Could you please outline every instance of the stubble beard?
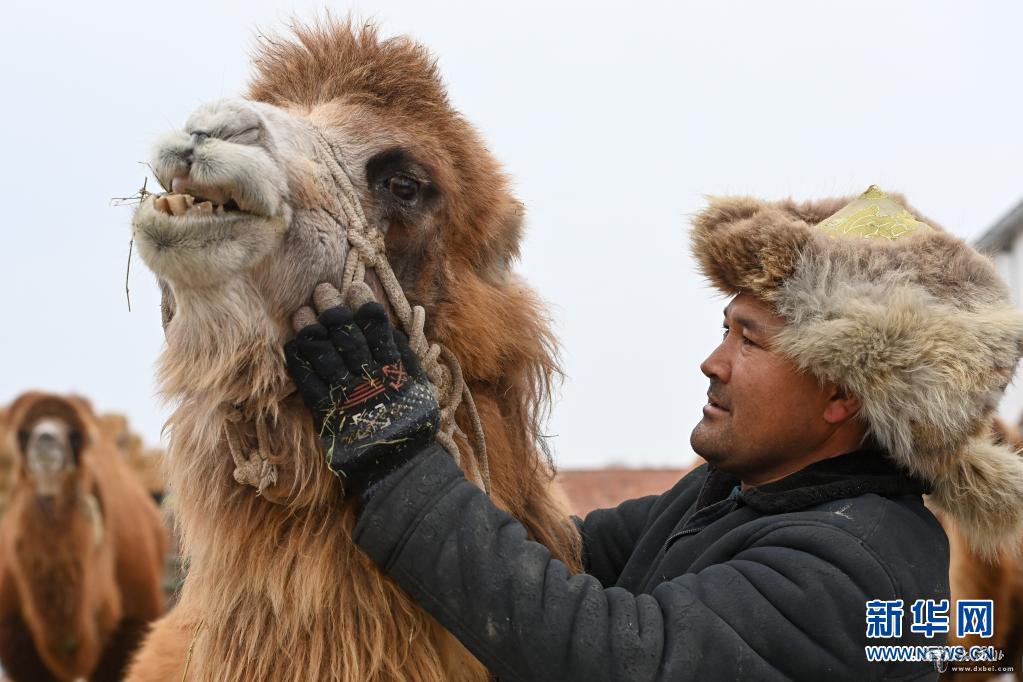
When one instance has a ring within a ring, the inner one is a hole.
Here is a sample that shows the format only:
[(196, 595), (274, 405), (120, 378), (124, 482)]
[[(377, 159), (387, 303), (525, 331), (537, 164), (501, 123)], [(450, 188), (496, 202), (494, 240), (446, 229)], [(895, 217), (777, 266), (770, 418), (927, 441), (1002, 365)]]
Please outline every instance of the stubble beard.
[(727, 458), (731, 447), (730, 429), (724, 424), (715, 425), (709, 424), (705, 416), (694, 428), (690, 437), (690, 445), (695, 453), (710, 463), (715, 464)]

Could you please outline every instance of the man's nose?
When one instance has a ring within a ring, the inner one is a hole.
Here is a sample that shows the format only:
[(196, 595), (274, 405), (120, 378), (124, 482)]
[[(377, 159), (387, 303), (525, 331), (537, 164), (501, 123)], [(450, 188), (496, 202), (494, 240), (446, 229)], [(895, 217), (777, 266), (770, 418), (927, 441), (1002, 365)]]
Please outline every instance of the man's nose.
[(730, 380), (730, 364), (725, 356), (724, 345), (722, 342), (700, 365), (700, 371), (707, 377), (711, 379), (716, 379), (726, 383)]

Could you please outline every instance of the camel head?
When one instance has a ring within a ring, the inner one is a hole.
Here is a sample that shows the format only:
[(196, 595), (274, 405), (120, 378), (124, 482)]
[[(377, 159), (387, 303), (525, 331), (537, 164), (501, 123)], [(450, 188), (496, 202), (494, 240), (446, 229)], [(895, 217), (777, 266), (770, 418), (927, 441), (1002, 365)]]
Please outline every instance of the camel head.
[[(171, 487), (183, 491), (174, 476), (223, 481), (222, 469), (203, 477), (188, 463), (215, 451), (221, 457), (230, 441), (221, 437), (226, 423), (238, 424), (236, 453), (263, 452), (278, 470), (275, 497), (301, 490), (328, 502), (335, 493), (308, 455), (319, 447), (307, 414), (286, 398), (294, 390), (283, 363), (282, 345), (293, 336), (291, 316), (323, 281), (341, 289), (350, 228), (339, 201), (353, 193), (373, 235), (382, 237), (388, 259), (409, 302), (427, 310), (426, 336), (445, 345), (459, 359), (466, 381), (483, 385), (507, 411), (493, 420), (509, 425), (520, 458), (533, 458), (529, 441), (536, 438), (534, 408), (543, 401), (554, 366), (553, 341), (539, 302), (510, 269), (522, 236), (522, 207), (509, 190), (506, 177), (473, 128), (451, 106), (431, 54), (407, 38), (380, 39), (374, 28), (329, 19), (317, 25), (297, 27), (294, 39), (267, 39), (255, 54), (255, 73), (246, 96), (201, 105), (180, 128), (157, 139), (150, 163), (166, 194), (145, 197), (133, 217), (133, 234), (142, 259), (156, 275), (162, 290), (166, 345), (158, 366), (162, 394), (178, 406), (168, 423), (172, 436)], [(371, 268), (366, 283), (382, 294)], [(297, 506), (310, 497), (297, 494), (289, 499)]]
[(284, 300), (266, 301), (270, 315), (296, 300), (279, 285), (281, 276), (314, 286), (317, 278), (329, 278), (344, 255), (344, 226), (335, 224), (324, 210), (324, 192), (330, 189), (319, 162), (319, 135), (313, 126), (276, 107), (236, 98), (203, 105), (190, 117), (183, 128), (158, 140), (151, 165), (168, 193), (141, 204), (133, 223), (143, 259), (169, 287), (176, 301), (212, 300), (242, 281), (268, 300), (277, 295)]
[[(190, 350), (201, 365), (213, 342), (221, 348), (277, 347), (291, 336), (289, 315), (307, 301), (317, 282), (340, 283), (347, 248), (345, 219), (338, 207), (338, 174), (347, 173), (371, 227), (385, 235), (388, 255), (411, 301), (427, 307), (446, 292), (452, 268), (471, 271), (478, 280), (503, 280), (508, 261), (516, 255), (521, 223), (521, 206), (510, 194), (503, 174), (472, 128), (451, 108), (431, 55), (406, 38), (378, 39), (374, 29), (331, 20), (316, 27), (297, 28), (295, 42), (268, 40), (255, 56), (256, 73), (247, 96), (200, 105), (180, 129), (158, 139), (150, 163), (167, 194), (145, 198), (134, 216), (133, 231), (142, 259), (156, 274), (163, 289), (168, 345)], [(181, 387), (197, 389), (195, 367)]]
[(102, 437), (95, 414), (87, 400), (77, 396), (67, 397), (39, 392), (27, 392), (18, 397), (8, 409), (9, 443), (15, 457), (15, 474), (11, 485), (9, 499), (15, 510), (12, 514), (12, 524), (29, 537), (35, 532), (54, 533), (56, 538), (75, 533), (74, 528), (80, 529), (81, 549), (83, 557), (103, 550), (103, 507), (98, 490), (94, 447)]
[(73, 500), (85, 475), (81, 468), (83, 451), (92, 437), (88, 421), (89, 407), (80, 399), (30, 393), (24, 395), (13, 403), (10, 410), (11, 428), (15, 439), (14, 447), (17, 457), (18, 474), (22, 486), (33, 491), (38, 498), (52, 502), (57, 498)]

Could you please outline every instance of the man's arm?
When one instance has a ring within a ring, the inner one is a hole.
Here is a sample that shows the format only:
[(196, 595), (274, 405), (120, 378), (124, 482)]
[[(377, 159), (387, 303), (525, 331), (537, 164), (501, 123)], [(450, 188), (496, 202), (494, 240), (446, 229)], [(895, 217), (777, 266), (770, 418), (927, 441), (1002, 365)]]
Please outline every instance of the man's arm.
[(649, 523), (651, 513), (660, 498), (657, 494), (623, 502), (616, 507), (591, 511), (584, 519), (573, 517), (583, 542), (583, 563), (587, 572), (595, 577), (606, 587), (613, 586), (617, 581), (644, 530)]
[(668, 576), (649, 594), (634, 595), (618, 587), (605, 588), (593, 575), (573, 575), (541, 545), (528, 540), (525, 529), (473, 485), (433, 439), (439, 414), (437, 402), (405, 337), (392, 330), (381, 306), (369, 303), (354, 313), (345, 307), (329, 308), (285, 346), (285, 355), (296, 386), (313, 413), (331, 470), (343, 480), (347, 494), (360, 497), (364, 505), (354, 537), (373, 559), (503, 680), (714, 680), (804, 678), (871, 679), (882, 672), (864, 663), (864, 608), (867, 598), (893, 598), (895, 589), (885, 570), (861, 541), (826, 523), (768, 526), (754, 538), (729, 533), (718, 540), (730, 561), (678, 576)]
[(573, 575), (542, 546), (527, 539), (525, 529), (464, 478), (459, 468), (436, 446), (383, 483), (368, 500), (355, 530), (355, 539), (377, 563), (502, 680), (587, 680), (713, 680), (801, 678), (864, 679), (879, 678), (884, 666), (868, 666), (864, 659), (864, 602), (871, 598), (894, 598), (895, 589), (887, 573), (864, 545), (830, 525), (781, 526), (735, 549), (734, 560), (667, 580), (648, 595), (633, 595), (618, 587), (604, 588), (593, 575)]

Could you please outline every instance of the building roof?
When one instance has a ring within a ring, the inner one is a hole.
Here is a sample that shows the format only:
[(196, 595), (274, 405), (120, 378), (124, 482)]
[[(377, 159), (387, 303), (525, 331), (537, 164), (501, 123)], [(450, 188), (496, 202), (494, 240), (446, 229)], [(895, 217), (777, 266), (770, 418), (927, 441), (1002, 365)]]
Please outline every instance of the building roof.
[(564, 469), (559, 471), (558, 480), (567, 496), (573, 514), (582, 515), (595, 509), (613, 507), (626, 500), (666, 492), (690, 469), (646, 469), (606, 468), (589, 470), (575, 469)]
[(1023, 231), (1023, 200), (987, 230), (981, 237), (976, 240), (975, 245), (979, 250), (991, 253), (1008, 250), (1017, 234)]

